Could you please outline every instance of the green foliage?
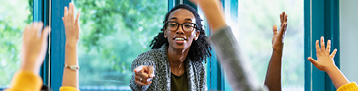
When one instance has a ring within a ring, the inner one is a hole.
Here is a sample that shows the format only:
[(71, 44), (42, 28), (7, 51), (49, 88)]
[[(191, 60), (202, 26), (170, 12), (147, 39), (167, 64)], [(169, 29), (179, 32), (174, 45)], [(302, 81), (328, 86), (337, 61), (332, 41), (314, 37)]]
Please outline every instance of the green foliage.
[(31, 0), (27, 2), (22, 2), (25, 0), (10, 0), (12, 1), (4, 0), (0, 0), (3, 3), (0, 7), (0, 59), (0, 86), (7, 86), (9, 85), (13, 75), (19, 68), (20, 64), (20, 52), (22, 41), (22, 31), (27, 23), (32, 20), (32, 16), (29, 10), (31, 9), (30, 5), (29, 5), (32, 0)]
[(279, 16), (284, 10), (288, 15), (288, 27), (285, 37), (285, 41), (283, 54), (282, 67), (282, 84), (283, 88), (303, 88), (304, 82), (304, 61), (308, 61), (303, 58), (303, 42), (303, 0), (240, 0), (239, 3), (239, 32), (240, 43), (243, 47), (244, 54), (252, 64), (254, 68), (253, 69), (259, 78), (259, 82), (263, 83), (265, 78), (268, 65), (272, 52), (272, 27), (276, 24), (279, 28), (280, 20)]
[(150, 49), (149, 46), (150, 42), (159, 32), (162, 26), (162, 22), (167, 11), (167, 1), (149, 0), (74, 0), (74, 4), (76, 5), (77, 11), (81, 13), (80, 17), (80, 21), (81, 30), (79, 48), (79, 59), (81, 68), (80, 73), (80, 86), (128, 86), (132, 72), (130, 68), (131, 66), (131, 62), (140, 54)]

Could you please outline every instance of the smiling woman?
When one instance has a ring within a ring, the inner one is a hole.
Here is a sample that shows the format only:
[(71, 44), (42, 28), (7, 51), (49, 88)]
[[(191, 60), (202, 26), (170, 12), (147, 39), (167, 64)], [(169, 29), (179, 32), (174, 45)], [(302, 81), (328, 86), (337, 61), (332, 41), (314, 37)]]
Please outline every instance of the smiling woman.
[(206, 84), (206, 75), (204, 66), (202, 62), (205, 61), (206, 58), (211, 56), (210, 52), (209, 52), (211, 48), (208, 42), (206, 41), (207, 37), (201, 23), (201, 19), (199, 15), (195, 9), (187, 5), (180, 4), (174, 7), (171, 11), (166, 14), (163, 27), (158, 35), (154, 39), (151, 44), (152, 50), (141, 54), (132, 63), (132, 69), (134, 72), (131, 79), (130, 84), (132, 90), (148, 90), (152, 91), (159, 90), (165, 90), (184, 91), (188, 90), (193, 91), (204, 91)]
[(7, 87), (9, 85), (13, 75), (18, 70), (20, 63), (19, 59), (20, 57), (19, 52), (20, 54), (21, 41), (21, 37), (22, 31), (25, 27), (26, 23), (28, 23), (33, 20), (31, 14), (30, 10), (31, 8), (29, 4), (31, 4), (33, 0), (27, 1), (29, 0), (10, 0), (12, 1), (4, 0), (0, 0), (2, 3), (0, 6), (0, 46), (1, 44), (0, 53), (0, 84), (0, 90)]

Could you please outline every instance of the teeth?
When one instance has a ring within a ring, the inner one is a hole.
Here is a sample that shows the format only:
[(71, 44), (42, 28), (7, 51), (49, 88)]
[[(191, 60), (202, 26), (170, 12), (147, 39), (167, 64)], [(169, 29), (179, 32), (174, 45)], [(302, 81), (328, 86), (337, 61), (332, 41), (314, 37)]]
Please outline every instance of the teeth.
[(179, 41), (183, 41), (185, 39), (183, 38), (175, 38), (175, 40)]

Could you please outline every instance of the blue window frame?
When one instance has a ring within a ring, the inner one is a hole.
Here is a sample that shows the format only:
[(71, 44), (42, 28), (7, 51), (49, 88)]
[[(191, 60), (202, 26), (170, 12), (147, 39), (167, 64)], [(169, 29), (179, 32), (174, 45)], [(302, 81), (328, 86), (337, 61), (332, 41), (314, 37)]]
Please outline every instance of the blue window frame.
[(50, 45), (49, 43), (50, 51), (50, 59), (49, 57), (50, 63), (49, 62), (50, 65), (49, 69), (50, 71), (50, 84), (49, 84), (52, 90), (58, 91), (62, 83), (63, 70), (65, 49), (65, 35), (64, 26), (62, 20), (62, 19), (64, 8), (66, 5), (67, 7), (70, 1), (71, 0), (50, 0), (51, 7), (50, 8), (52, 12), (50, 12), (51, 16), (50, 23), (51, 28), (52, 28), (50, 36)]
[[(315, 40), (319, 40), (320, 37), (323, 36), (325, 37), (325, 40), (331, 39), (332, 41), (332, 45), (331, 49), (335, 48), (339, 50), (339, 0), (305, 0), (304, 3), (304, 33), (305, 38), (304, 40), (305, 44), (304, 45), (304, 55), (305, 59), (309, 57), (311, 57), (316, 58), (315, 41)], [(319, 70), (315, 67), (308, 61), (304, 59), (305, 65), (305, 90), (308, 91), (334, 91), (336, 90), (332, 83), (332, 82), (327, 74), (322, 71)], [(339, 67), (339, 53), (338, 51), (334, 59), (335, 60), (335, 64)]]

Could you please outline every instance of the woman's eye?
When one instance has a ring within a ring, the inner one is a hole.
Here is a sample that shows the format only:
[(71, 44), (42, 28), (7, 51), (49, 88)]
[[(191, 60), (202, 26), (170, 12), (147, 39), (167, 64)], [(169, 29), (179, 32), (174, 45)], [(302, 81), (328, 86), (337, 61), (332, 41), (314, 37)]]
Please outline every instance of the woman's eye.
[(192, 27), (192, 25), (190, 24), (184, 24), (184, 26), (188, 28)]
[(169, 25), (169, 26), (174, 27), (176, 27), (178, 25), (174, 23), (170, 24)]

